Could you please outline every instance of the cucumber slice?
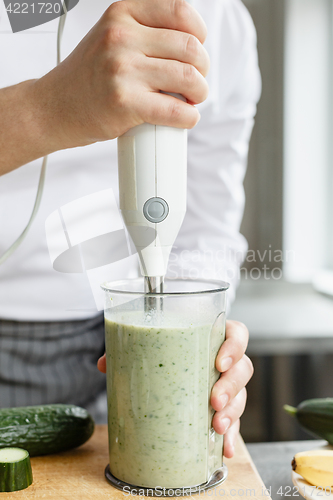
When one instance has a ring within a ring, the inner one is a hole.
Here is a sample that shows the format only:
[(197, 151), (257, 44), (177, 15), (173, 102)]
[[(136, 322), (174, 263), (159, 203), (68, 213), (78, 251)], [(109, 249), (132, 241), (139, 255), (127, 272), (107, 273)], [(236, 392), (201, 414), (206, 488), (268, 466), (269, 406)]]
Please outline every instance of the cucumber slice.
[(33, 481), (32, 472), (29, 454), (27, 451), (19, 448), (4, 448), (0, 450), (0, 492), (10, 492), (24, 489), (31, 485)]

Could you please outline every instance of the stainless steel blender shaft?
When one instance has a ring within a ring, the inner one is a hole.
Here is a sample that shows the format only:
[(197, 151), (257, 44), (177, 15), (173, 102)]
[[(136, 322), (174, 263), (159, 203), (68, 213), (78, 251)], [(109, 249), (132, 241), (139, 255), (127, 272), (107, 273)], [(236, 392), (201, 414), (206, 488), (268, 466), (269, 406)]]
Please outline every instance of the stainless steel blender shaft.
[[(163, 293), (163, 289), (164, 277), (162, 276), (153, 277), (145, 276), (145, 293)], [(146, 296), (144, 305), (145, 309), (145, 312), (156, 312), (163, 311), (163, 298), (154, 296), (152, 297)]]

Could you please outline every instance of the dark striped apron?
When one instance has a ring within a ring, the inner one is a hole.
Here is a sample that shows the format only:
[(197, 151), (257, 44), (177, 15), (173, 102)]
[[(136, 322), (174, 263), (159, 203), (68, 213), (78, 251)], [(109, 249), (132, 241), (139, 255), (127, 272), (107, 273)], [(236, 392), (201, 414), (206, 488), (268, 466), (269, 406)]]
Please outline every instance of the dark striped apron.
[(104, 352), (104, 320), (102, 314), (89, 320), (65, 322), (24, 322), (0, 320), (0, 408), (57, 403), (64, 403), (73, 404), (85, 407), (90, 411), (98, 423), (105, 423), (107, 414), (105, 389), (106, 385), (105, 375), (99, 372), (96, 364), (98, 359)]

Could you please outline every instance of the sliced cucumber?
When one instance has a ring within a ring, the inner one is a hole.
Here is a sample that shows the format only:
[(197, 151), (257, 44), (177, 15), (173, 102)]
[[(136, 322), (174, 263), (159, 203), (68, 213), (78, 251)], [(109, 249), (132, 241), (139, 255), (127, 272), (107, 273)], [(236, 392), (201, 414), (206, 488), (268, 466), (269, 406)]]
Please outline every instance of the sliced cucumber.
[(32, 472), (29, 454), (27, 451), (19, 448), (4, 448), (0, 450), (0, 492), (10, 492), (24, 489), (31, 485), (33, 481)]

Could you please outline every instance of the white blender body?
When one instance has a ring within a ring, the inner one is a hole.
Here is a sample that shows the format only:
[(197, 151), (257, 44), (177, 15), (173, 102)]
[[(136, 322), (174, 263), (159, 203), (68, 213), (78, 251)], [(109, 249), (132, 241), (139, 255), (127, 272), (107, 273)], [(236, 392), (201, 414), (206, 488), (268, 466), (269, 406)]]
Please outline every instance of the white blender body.
[[(118, 160), (120, 209), (126, 226), (139, 255), (141, 272), (145, 276), (149, 291), (163, 292), (163, 279), (166, 274), (170, 254), (186, 213), (187, 197), (187, 130), (173, 127), (154, 125), (145, 123), (131, 129), (118, 139)], [(181, 95), (170, 92), (159, 91), (174, 97), (186, 102), (186, 98)], [(193, 0), (187, 0), (191, 5)]]
[(131, 129), (118, 139), (119, 194), (120, 198), (120, 209), (127, 228), (140, 257), (141, 274), (147, 277), (150, 291), (156, 289), (158, 283), (162, 284), (167, 269), (170, 253), (183, 221), (186, 211), (187, 187), (187, 130), (165, 126), (153, 125), (145, 123)]

